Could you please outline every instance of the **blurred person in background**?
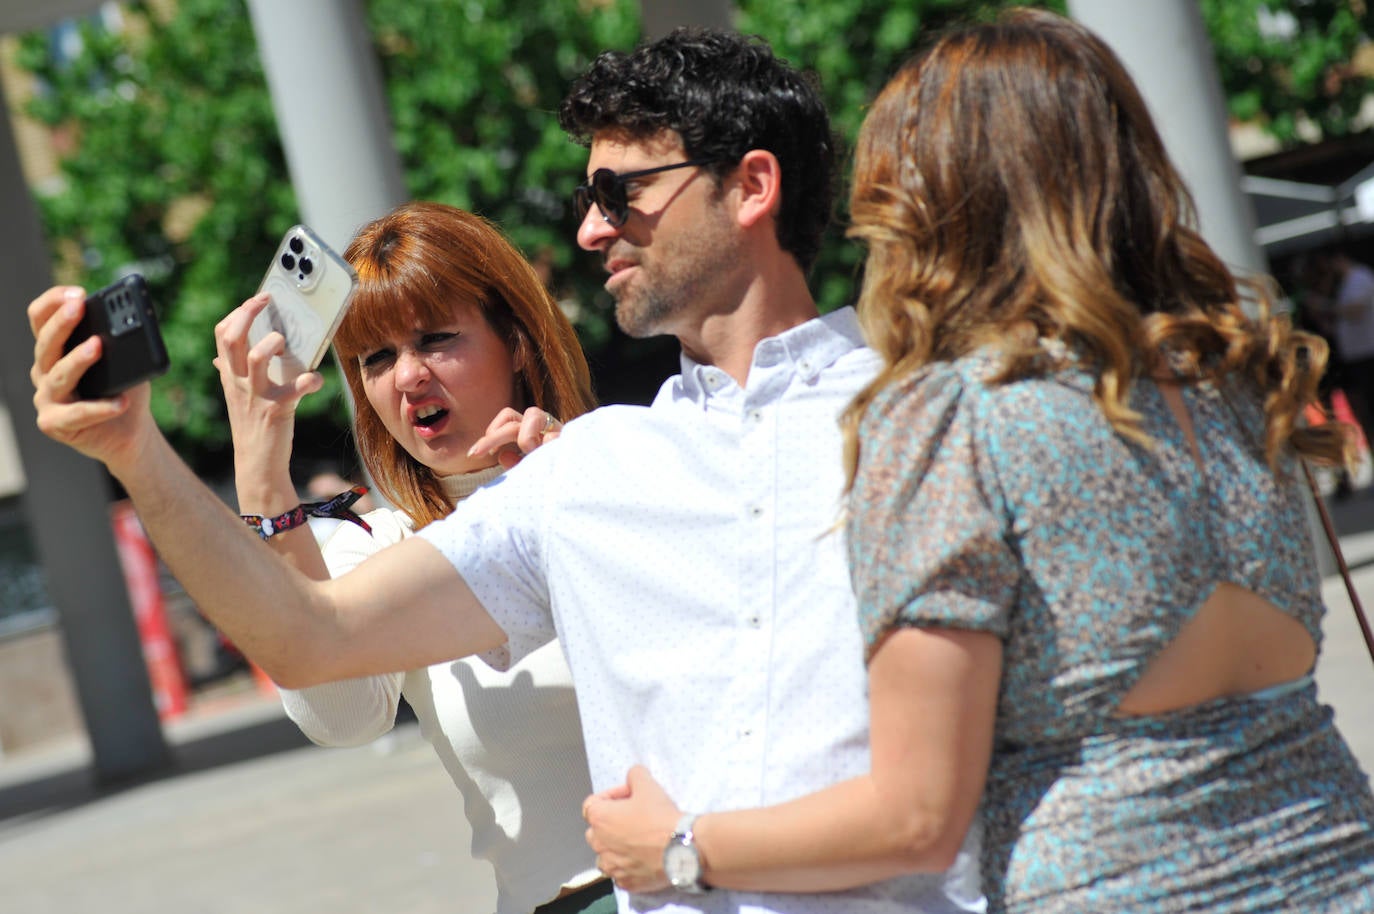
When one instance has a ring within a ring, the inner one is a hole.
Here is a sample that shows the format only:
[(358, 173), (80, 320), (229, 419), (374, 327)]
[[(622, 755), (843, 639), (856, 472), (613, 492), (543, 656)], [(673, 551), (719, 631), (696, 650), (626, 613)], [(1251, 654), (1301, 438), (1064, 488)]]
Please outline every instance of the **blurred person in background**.
[[(1331, 344), (1333, 351), (1328, 380), (1331, 410), (1337, 417), (1358, 424), (1362, 433), (1360, 444), (1363, 460), (1368, 460), (1368, 443), (1374, 435), (1374, 270), (1355, 260), (1340, 248), (1322, 248), (1308, 255), (1301, 273), (1306, 288), (1301, 300), (1301, 313)], [(1353, 481), (1348, 480), (1344, 492)]]

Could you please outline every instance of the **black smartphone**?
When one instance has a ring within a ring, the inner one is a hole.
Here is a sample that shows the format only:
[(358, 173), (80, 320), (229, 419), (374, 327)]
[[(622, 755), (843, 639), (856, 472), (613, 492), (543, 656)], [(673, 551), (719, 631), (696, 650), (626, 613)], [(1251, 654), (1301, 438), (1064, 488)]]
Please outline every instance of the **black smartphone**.
[(65, 348), (68, 352), (94, 334), (102, 338), (101, 358), (87, 370), (77, 383), (77, 394), (84, 399), (99, 399), (113, 396), (130, 387), (164, 373), (169, 366), (169, 360), (145, 280), (140, 274), (132, 274), (87, 297), (83, 316), (68, 338)]

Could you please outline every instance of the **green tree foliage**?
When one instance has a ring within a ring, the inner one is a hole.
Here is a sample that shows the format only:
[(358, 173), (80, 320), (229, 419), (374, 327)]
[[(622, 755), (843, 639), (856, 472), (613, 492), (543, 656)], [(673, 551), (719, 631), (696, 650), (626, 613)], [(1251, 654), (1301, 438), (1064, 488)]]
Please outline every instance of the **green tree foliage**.
[[(925, 37), (962, 22), (986, 20), (1008, 6), (1038, 6), (1064, 12), (1063, 1), (1014, 3), (1009, 0), (914, 0), (898, 4), (885, 0), (850, 0), (846, 2), (797, 4), (792, 0), (739, 0), (739, 30), (764, 36), (782, 57), (818, 75), (836, 131), (844, 144), (842, 174), (848, 178), (848, 155), (870, 100)], [(842, 184), (836, 221), (813, 273), (812, 286), (823, 311), (849, 304), (854, 300), (862, 251), (842, 238), (847, 212), (847, 186)]]
[(1344, 136), (1354, 131), (1356, 114), (1374, 88), (1374, 78), (1352, 66), (1360, 47), (1374, 36), (1374, 25), (1369, 0), (1201, 0), (1201, 10), (1210, 35), (1230, 111), (1237, 120), (1258, 122), (1281, 143), (1290, 146), (1306, 141)]
[[(123, 5), (126, 27), (110, 32), (85, 22), (80, 53), (57, 62), (47, 32), (24, 38), (20, 61), (46, 85), (31, 112), (69, 139), (61, 186), (39, 196), (61, 277), (96, 287), (132, 266), (149, 276), (160, 304), (174, 368), (154, 385), (154, 407), (163, 426), (204, 471), (220, 470), (228, 434), (214, 369), (212, 327), (222, 314), (253, 291), (277, 238), (298, 217), (244, 0), (164, 0)], [(584, 171), (585, 154), (558, 129), (555, 111), (570, 82), (600, 49), (632, 47), (640, 32), (637, 0), (363, 0), (384, 76), (395, 138), (410, 195), (469, 208), (496, 220), (543, 269), (573, 312), (605, 399), (641, 398), (671, 363), (672, 341), (627, 341), (614, 330), (599, 263), (575, 247), (569, 196)], [(1304, 119), (1331, 136), (1346, 131), (1370, 84), (1347, 65), (1368, 31), (1368, 0), (1201, 0), (1235, 116), (1261, 119), (1275, 135), (1291, 140)], [(738, 26), (768, 39), (782, 56), (818, 75), (847, 151), (872, 96), (922, 38), (957, 21), (994, 15), (1008, 0), (738, 0)], [(812, 277), (817, 296), (826, 310), (853, 301), (861, 251), (843, 240), (843, 187), (839, 219)], [(342, 442), (343, 408), (337, 395), (308, 398), (302, 409), (327, 414), (326, 437)], [(1031, 3), (1064, 12), (1063, 0)], [(337, 375), (327, 371), (328, 390), (339, 390)]]
[(291, 224), (294, 202), (248, 20), (241, 9), (229, 14), (221, 0), (182, 0), (175, 16), (163, 20), (142, 4), (128, 5), (125, 29), (114, 34), (91, 20), (79, 20), (80, 51), (72, 56), (52, 54), (47, 33), (24, 36), (18, 61), (43, 80), (44, 87), (28, 112), (68, 138), (71, 151), (61, 161), (64, 180), (59, 190), (38, 195), (48, 236), (62, 258), (55, 270), (60, 278), (96, 288), (131, 268), (144, 272), (155, 292), (171, 361), (170, 373), (155, 384), (154, 411), (180, 448), (203, 456), (227, 442), (227, 428), (213, 365), (212, 325), (234, 304), (251, 294), (280, 234)]
[[(39, 204), (62, 279), (95, 288), (130, 270), (143, 271), (154, 290), (172, 363), (169, 375), (154, 382), (154, 413), (180, 449), (208, 473), (224, 470), (228, 433), (213, 359), (213, 324), (254, 290), (282, 232), (299, 219), (246, 7), (241, 0), (179, 0), (175, 4), (134, 2), (122, 6), (123, 28), (108, 30), (95, 18), (75, 22), (81, 39), (78, 53), (54, 55), (49, 31), (23, 36), (18, 61), (44, 85), (28, 112), (69, 140), (60, 187), (39, 192)], [(609, 310), (596, 294), (603, 277), (592, 258), (575, 256), (569, 197), (583, 170), (586, 155), (559, 131), (554, 112), (571, 79), (603, 48), (632, 46), (639, 34), (638, 5), (631, 0), (371, 0), (366, 8), (387, 83), (396, 140), (411, 195), (471, 208), (498, 221), (530, 256), (543, 260), (571, 299), (589, 302), (577, 322), (592, 355), (612, 345)], [(327, 419), (310, 433), (338, 441), (345, 421), (340, 378), (327, 364), (325, 392), (302, 402), (301, 417)]]

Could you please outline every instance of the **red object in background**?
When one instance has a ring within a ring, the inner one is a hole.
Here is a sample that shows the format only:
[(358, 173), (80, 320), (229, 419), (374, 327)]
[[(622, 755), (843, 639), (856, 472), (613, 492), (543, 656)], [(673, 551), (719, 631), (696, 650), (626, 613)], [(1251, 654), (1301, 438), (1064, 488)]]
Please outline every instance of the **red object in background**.
[(1338, 388), (1332, 391), (1331, 398), (1331, 408), (1333, 416), (1338, 420), (1352, 426), (1356, 429), (1359, 450), (1363, 453), (1368, 451), (1369, 445), (1365, 438), (1363, 430), (1355, 416), (1344, 391)]
[(275, 682), (255, 663), (250, 660), (248, 662), (255, 685), (262, 694), (275, 697), (278, 693), (278, 688)]
[(177, 717), (187, 710), (188, 689), (176, 646), (169, 627), (164, 599), (159, 579), (155, 552), (130, 502), (126, 500), (111, 505), (111, 518), (115, 541), (138, 630), (158, 714), (161, 719)]
[[(1343, 390), (1338, 388), (1332, 391), (1330, 398), (1331, 406), (1330, 417), (1354, 427), (1357, 437), (1357, 447), (1362, 454), (1368, 452), (1369, 444)], [(1327, 417), (1321, 407), (1314, 403), (1309, 403), (1305, 410), (1305, 416), (1310, 425), (1319, 425), (1326, 421)]]

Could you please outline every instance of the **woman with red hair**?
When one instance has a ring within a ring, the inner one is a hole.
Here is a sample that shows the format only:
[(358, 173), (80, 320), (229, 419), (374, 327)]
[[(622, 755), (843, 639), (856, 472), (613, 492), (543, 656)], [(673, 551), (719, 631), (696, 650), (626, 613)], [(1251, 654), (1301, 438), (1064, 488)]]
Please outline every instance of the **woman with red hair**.
[[(556, 436), (560, 426), (593, 407), (588, 367), (572, 327), (527, 261), (496, 228), (476, 215), (435, 203), (410, 203), (361, 228), (343, 254), (359, 276), (358, 292), (334, 339), (335, 350), (355, 403), (354, 431), (366, 470), (394, 509), (381, 509), (322, 531), (322, 546), (305, 526), (271, 535), (270, 544), (303, 572), (319, 579), (342, 574), (372, 554), (449, 513), (458, 501), (498, 476), (521, 454)], [(280, 693), (288, 714), (314, 742), (332, 747), (365, 744), (391, 729), (403, 695), (461, 793), (473, 836), (473, 853), (494, 866), (500, 914), (614, 911), (609, 882), (596, 872), (582, 837), (579, 803), (591, 788), (571, 678), (556, 642), (500, 673), (475, 658)], [(270, 518), (290, 511), (300, 502), (289, 469), (295, 406), (321, 383), (315, 372), (276, 385), (267, 378), (266, 365), (283, 343), (276, 333), (249, 348), (246, 330), (267, 300), (257, 296), (217, 326), (218, 360), (233, 432), (239, 510)]]

